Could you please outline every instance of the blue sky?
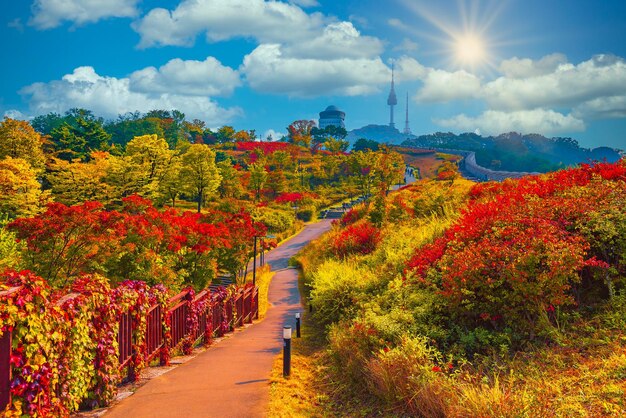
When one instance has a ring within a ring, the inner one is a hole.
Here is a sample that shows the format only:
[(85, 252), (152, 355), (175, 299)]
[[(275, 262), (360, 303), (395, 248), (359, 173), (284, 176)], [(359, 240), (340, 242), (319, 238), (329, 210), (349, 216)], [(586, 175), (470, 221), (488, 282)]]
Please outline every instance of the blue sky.
[(396, 88), (401, 104), (396, 110), (396, 123), (401, 129), (404, 121), (404, 97), (410, 94), (409, 114), (413, 133), (478, 131), (486, 135), (512, 131), (574, 137), (585, 147), (608, 146), (626, 148), (626, 0), (485, 0), (481, 1), (461, 0), (297, 0), (278, 2), (255, 0), (3, 0), (0, 34), (5, 59), (0, 71), (0, 115), (27, 118), (53, 111), (61, 113), (71, 107), (85, 107), (109, 119), (127, 111), (176, 108), (214, 128), (228, 123), (238, 129), (256, 129), (257, 133), (281, 132), (295, 119), (317, 119), (318, 112), (333, 103), (345, 111), (348, 130), (371, 123), (388, 124), (387, 98), (392, 59), (396, 69)]

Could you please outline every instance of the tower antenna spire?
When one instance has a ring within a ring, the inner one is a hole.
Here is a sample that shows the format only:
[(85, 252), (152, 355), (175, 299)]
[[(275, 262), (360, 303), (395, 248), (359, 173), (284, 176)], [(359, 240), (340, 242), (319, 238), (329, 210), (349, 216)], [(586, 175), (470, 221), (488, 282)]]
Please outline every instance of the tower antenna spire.
[(407, 91), (406, 98), (406, 108), (405, 125), (404, 129), (403, 134), (408, 135), (412, 134), (411, 133), (411, 131), (409, 125), (408, 106), (409, 102), (409, 96)]
[(395, 128), (394, 117), (394, 106), (397, 105), (397, 99), (395, 91), (394, 82), (394, 63), (392, 60), (392, 72), (391, 85), (389, 95), (387, 101), (387, 103), (390, 107), (390, 121), (389, 125), (391, 128)]

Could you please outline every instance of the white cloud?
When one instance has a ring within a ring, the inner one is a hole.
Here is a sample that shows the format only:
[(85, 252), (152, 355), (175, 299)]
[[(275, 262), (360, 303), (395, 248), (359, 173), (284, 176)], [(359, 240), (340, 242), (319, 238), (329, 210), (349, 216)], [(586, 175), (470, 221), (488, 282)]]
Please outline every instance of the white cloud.
[(585, 102), (575, 107), (573, 114), (579, 117), (595, 119), (626, 118), (626, 95), (620, 96), (602, 97)]
[(585, 130), (585, 123), (570, 114), (566, 115), (550, 110), (538, 109), (508, 112), (489, 110), (476, 117), (470, 117), (463, 114), (447, 119), (437, 119), (433, 122), (447, 128), (467, 132), (478, 130), (484, 134), (493, 135), (514, 131), (524, 133), (537, 133), (548, 135), (581, 131)]
[(429, 69), (422, 80), (424, 84), (420, 90), (416, 93), (415, 100), (418, 102), (427, 103), (446, 102), (454, 100), (470, 99), (475, 98), (480, 94), (481, 84), (480, 79), (476, 76), (463, 70), (452, 72), (434, 69)]
[(626, 95), (626, 63), (622, 58), (606, 55), (600, 55), (576, 65), (570, 64), (560, 64), (553, 72), (525, 78), (515, 78), (501, 77), (485, 85), (482, 94), (490, 107), (507, 110), (516, 110), (555, 107), (572, 107), (595, 99), (620, 95)]
[(322, 95), (337, 94), (352, 96), (371, 93), (378, 90), (378, 86), (389, 80), (389, 71), (380, 58), (368, 59), (363, 58), (357, 59), (344, 58), (329, 60), (297, 58), (288, 57), (283, 55), (281, 46), (277, 44), (262, 44), (244, 58), (240, 71), (246, 76), (246, 80), (253, 89), (263, 92), (293, 96), (309, 97)]
[(287, 135), (287, 132), (283, 132), (277, 131), (273, 129), (269, 129), (262, 134), (261, 137), (262, 140), (265, 141), (271, 136), (271, 140), (273, 141), (277, 141), (282, 138), (282, 137)]
[(418, 76), (424, 84), (414, 97), (417, 102), (448, 102), (460, 99), (473, 99), (484, 102), (488, 110), (478, 116), (468, 116), (464, 114), (436, 120), (441, 126), (467, 131), (478, 129), (488, 134), (497, 134), (514, 130), (527, 133), (557, 134), (584, 131), (586, 122), (595, 119), (626, 118), (626, 60), (610, 55), (599, 55), (578, 64), (567, 63), (563, 54), (552, 54), (536, 60), (514, 58), (503, 62), (500, 67), (504, 75), (492, 81), (484, 83), (476, 76), (461, 70), (454, 72), (429, 68), (425, 69), (425, 76)]
[(147, 15), (133, 24), (133, 28), (140, 34), (141, 40), (139, 46), (143, 48), (158, 45), (188, 46), (193, 44), (196, 36), (200, 33), (206, 33), (208, 41), (221, 41), (238, 37), (253, 38), (261, 42), (295, 42), (309, 38), (312, 33), (319, 32), (324, 26), (328, 19), (319, 13), (307, 14), (297, 5), (274, 1), (268, 2), (261, 0), (184, 0), (173, 10), (158, 8), (152, 9)]
[(399, 44), (394, 46), (393, 49), (395, 51), (400, 51), (413, 52), (417, 51), (419, 47), (418, 43), (415, 42), (408, 38), (404, 38), (402, 42)]
[(311, 39), (295, 43), (288, 43), (283, 49), (283, 54), (291, 57), (298, 58), (330, 59), (337, 58), (356, 58), (373, 57), (379, 55), (383, 50), (383, 44), (379, 39), (367, 36), (362, 36), (352, 23), (343, 21), (329, 24), (325, 27), (320, 35)]
[(117, 78), (98, 75), (92, 66), (77, 67), (72, 73), (63, 76), (61, 80), (56, 80), (45, 83), (35, 83), (23, 88), (20, 93), (28, 98), (30, 110), (35, 115), (53, 112), (62, 113), (70, 108), (81, 107), (91, 110), (96, 114), (111, 118), (123, 113), (137, 111), (145, 112), (155, 109), (177, 109), (183, 112), (190, 119), (197, 118), (205, 121), (209, 124), (221, 124), (228, 122), (242, 112), (237, 108), (222, 109), (208, 97), (165, 93), (158, 95), (149, 95), (131, 90), (129, 78)]
[(229, 96), (235, 88), (241, 85), (241, 81), (238, 72), (230, 67), (224, 66), (213, 57), (207, 57), (204, 61), (173, 59), (158, 69), (154, 67), (148, 67), (130, 74), (130, 89), (137, 92), (152, 94), (177, 94), (193, 96)]
[(138, 13), (137, 7), (138, 0), (35, 0), (31, 8), (33, 14), (29, 22), (29, 24), (39, 29), (50, 29), (61, 25), (63, 21), (69, 21), (81, 25), (88, 23), (96, 22), (102, 19), (113, 17), (135, 17)]
[(411, 81), (425, 79), (431, 69), (425, 67), (416, 60), (407, 56), (403, 56), (394, 61), (395, 67), (395, 77), (397, 81)]
[[(139, 47), (143, 48), (161, 45), (173, 45), (186, 46), (193, 45), (198, 34), (205, 34), (209, 42), (217, 42), (237, 38), (248, 38), (258, 42), (257, 47), (245, 57), (239, 70), (251, 88), (262, 92), (298, 96), (317, 96), (325, 94), (356, 95), (371, 93), (377, 91), (380, 84), (389, 81), (389, 71), (379, 58), (384, 50), (384, 43), (376, 37), (362, 35), (351, 22), (338, 20), (320, 13), (307, 13), (300, 6), (313, 6), (317, 1), (305, 0), (285, 2), (257, 0), (183, 0), (172, 10), (157, 8), (152, 10), (142, 19), (134, 23), (133, 27), (141, 36)], [(178, 71), (172, 71), (170, 77), (164, 77), (164, 69), (149, 68), (131, 77), (132, 87), (144, 92), (170, 90), (173, 76)], [(205, 87), (208, 94), (225, 94), (221, 90), (217, 93), (213, 90), (214, 82)], [(162, 82), (158, 81), (159, 75), (163, 76)], [(183, 92), (189, 93), (193, 86)], [(146, 82), (134, 82), (141, 79)]]
[(527, 58), (523, 59), (515, 57), (511, 59), (502, 61), (499, 68), (502, 73), (508, 78), (526, 78), (540, 76), (554, 72), (561, 64), (567, 64), (567, 57), (563, 54), (555, 53), (543, 57), (536, 61)]
[(18, 110), (13, 109), (9, 109), (4, 112), (3, 117), (18, 120), (26, 120), (29, 118), (28, 117)]
[(405, 30), (405, 31), (410, 29), (408, 25), (407, 25), (399, 19), (395, 18), (391, 18), (387, 20), (388, 24), (393, 27), (401, 30)]

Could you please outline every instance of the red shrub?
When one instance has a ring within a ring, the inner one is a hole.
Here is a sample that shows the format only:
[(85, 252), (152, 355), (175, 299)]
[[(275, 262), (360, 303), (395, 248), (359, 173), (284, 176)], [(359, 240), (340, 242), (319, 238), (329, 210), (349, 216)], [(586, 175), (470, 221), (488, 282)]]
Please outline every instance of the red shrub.
[(379, 229), (367, 221), (362, 222), (350, 225), (340, 232), (334, 239), (332, 243), (332, 250), (337, 256), (342, 257), (355, 253), (366, 254), (370, 253), (374, 251), (381, 238)]

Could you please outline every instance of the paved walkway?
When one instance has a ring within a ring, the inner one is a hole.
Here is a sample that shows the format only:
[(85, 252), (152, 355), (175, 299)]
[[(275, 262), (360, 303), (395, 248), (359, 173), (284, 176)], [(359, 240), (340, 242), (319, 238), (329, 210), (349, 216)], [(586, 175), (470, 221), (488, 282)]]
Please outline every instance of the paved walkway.
[(246, 417), (265, 417), (269, 398), (269, 380), (274, 357), (282, 351), (282, 329), (285, 324), (293, 325), (295, 312), (301, 310), (297, 270), (288, 267), (288, 260), (310, 241), (329, 229), (331, 220), (327, 219), (307, 226), (301, 233), (266, 254), (266, 261), (276, 273), (269, 289), (269, 301), (271, 305), (264, 320), (223, 340), (177, 368), (148, 382), (134, 394), (113, 407), (105, 414), (105, 418), (157, 418)]

